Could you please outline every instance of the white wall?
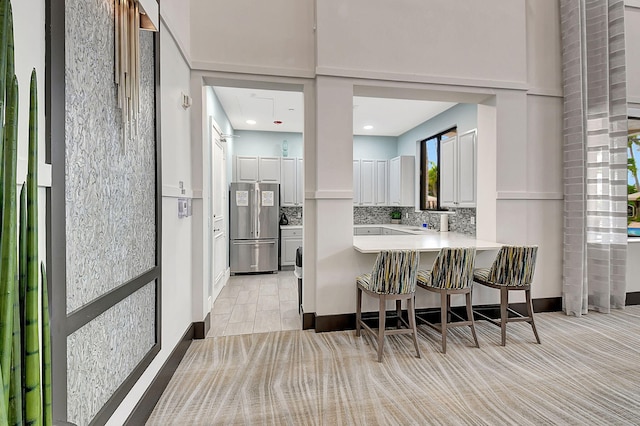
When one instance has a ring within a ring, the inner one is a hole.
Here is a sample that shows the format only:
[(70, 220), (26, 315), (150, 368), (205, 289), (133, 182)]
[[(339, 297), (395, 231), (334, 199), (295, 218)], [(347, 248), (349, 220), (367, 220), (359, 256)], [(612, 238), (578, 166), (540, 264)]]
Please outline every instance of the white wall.
[(527, 34), (526, 47), (527, 80), (529, 93), (562, 96), (561, 50), (560, 13), (558, 0), (525, 0), (526, 12), (526, 30)]
[(625, 9), (625, 31), (626, 55), (627, 59), (626, 64), (628, 102), (640, 103), (640, 60), (637, 58), (640, 58), (640, 7), (637, 6), (633, 7), (627, 6)]
[(45, 0), (12, 1), (14, 23), (15, 73), (18, 80), (19, 90), (17, 170), (18, 192), (26, 178), (28, 151), (28, 135), (30, 84), (31, 72), (35, 68), (37, 74), (38, 106), (38, 158), (39, 168), (38, 173), (39, 225), (39, 255), (40, 261), (46, 261), (46, 193), (45, 188), (51, 186), (51, 167), (45, 163), (45, 148), (46, 140), (45, 127), (46, 123), (45, 108)]
[(317, 73), (358, 77), (389, 78), (396, 80), (441, 82), (458, 80), (485, 82), (478, 85), (523, 86), (527, 79), (525, 2), (521, 0), (461, 0), (457, 1), (385, 0), (325, 0), (317, 2)]
[(179, 94), (188, 90), (190, 82), (190, 72), (166, 26), (161, 24), (161, 121), (162, 177), (163, 183), (162, 210), (162, 339), (161, 350), (118, 408), (109, 421), (109, 425), (120, 425), (129, 415), (159, 370), (192, 322), (192, 266), (191, 268), (193, 218), (178, 219), (177, 212), (178, 181), (184, 181), (186, 197), (193, 197), (193, 187), (191, 177), (190, 134), (190, 110), (182, 109)]
[(383, 136), (353, 135), (353, 159), (390, 159), (398, 155), (398, 141), (397, 137)]
[(640, 259), (640, 241), (638, 242), (633, 242), (628, 244), (627, 253), (627, 292), (636, 292), (640, 291), (640, 262), (637, 260)]
[(288, 157), (303, 157), (303, 133), (283, 132), (252, 131), (236, 130), (235, 134), (239, 136), (233, 140), (234, 151), (234, 155), (244, 155), (273, 156), (282, 157), (282, 144), (285, 139), (288, 145)]
[[(205, 89), (206, 115), (218, 125), (223, 134), (231, 135), (236, 134), (220, 102), (211, 86), (207, 86)], [(227, 147), (226, 151), (227, 161), (227, 165), (231, 165), (233, 156), (235, 153), (235, 138), (228, 138), (226, 143)], [(232, 167), (227, 167), (227, 182), (231, 182), (232, 178)]]
[(162, 0), (159, 5), (161, 17), (165, 23), (165, 28), (171, 32), (175, 42), (189, 61), (190, 59), (191, 42), (190, 19), (191, 2), (182, 0)]
[(191, 54), (194, 68), (204, 70), (232, 71), (289, 76), (313, 76), (315, 65), (314, 44), (314, 0), (272, 0), (267, 2), (247, 0), (226, 1), (222, 0), (191, 0)]
[(416, 142), (428, 138), (456, 126), (459, 134), (477, 128), (477, 105), (463, 103), (454, 106), (408, 131), (398, 137), (398, 155), (416, 155)]

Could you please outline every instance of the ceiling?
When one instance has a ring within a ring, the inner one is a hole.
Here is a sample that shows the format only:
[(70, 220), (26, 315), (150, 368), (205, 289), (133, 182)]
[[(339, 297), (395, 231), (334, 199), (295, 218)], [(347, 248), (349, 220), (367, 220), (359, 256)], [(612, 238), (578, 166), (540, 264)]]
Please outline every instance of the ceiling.
[[(234, 129), (241, 130), (290, 132), (302, 133), (304, 119), (303, 96), (301, 92), (225, 87), (215, 86), (214, 90)], [(353, 135), (398, 136), (455, 105), (457, 103), (366, 97), (353, 97)], [(254, 120), (256, 124), (248, 124), (246, 120)], [(372, 129), (363, 129), (368, 125)], [(278, 120), (282, 123), (273, 123)]]

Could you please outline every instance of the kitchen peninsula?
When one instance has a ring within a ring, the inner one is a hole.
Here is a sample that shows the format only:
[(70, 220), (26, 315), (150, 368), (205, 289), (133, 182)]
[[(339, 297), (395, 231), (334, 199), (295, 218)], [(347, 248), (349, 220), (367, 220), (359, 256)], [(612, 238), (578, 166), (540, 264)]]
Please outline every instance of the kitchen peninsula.
[[(353, 238), (353, 246), (356, 251), (363, 253), (377, 253), (384, 250), (417, 250), (421, 252), (436, 252), (446, 247), (475, 247), (477, 251), (488, 250), (498, 250), (503, 244), (487, 241), (477, 239), (473, 236), (452, 232), (440, 232), (433, 230), (424, 230), (415, 226), (381, 225), (374, 225), (378, 228), (404, 231), (403, 235), (394, 234), (372, 235), (355, 235)], [(361, 226), (354, 229), (364, 228)]]

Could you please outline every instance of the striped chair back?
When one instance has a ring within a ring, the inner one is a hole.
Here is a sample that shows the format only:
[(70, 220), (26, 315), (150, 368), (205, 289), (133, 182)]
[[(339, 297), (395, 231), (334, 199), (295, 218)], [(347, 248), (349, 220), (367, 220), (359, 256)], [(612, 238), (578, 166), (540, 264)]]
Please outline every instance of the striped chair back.
[(459, 289), (469, 287), (473, 279), (473, 270), (475, 258), (475, 248), (443, 248), (435, 259), (431, 273), (431, 286), (438, 288)]
[(379, 253), (373, 268), (371, 276), (370, 290), (382, 294), (406, 294), (415, 292), (416, 280), (416, 275), (419, 263), (419, 252), (407, 250), (395, 250), (391, 251), (383, 251)]
[(489, 272), (488, 281), (501, 284), (507, 286), (523, 286), (530, 285), (533, 279), (537, 254), (538, 246), (502, 246), (498, 253)]

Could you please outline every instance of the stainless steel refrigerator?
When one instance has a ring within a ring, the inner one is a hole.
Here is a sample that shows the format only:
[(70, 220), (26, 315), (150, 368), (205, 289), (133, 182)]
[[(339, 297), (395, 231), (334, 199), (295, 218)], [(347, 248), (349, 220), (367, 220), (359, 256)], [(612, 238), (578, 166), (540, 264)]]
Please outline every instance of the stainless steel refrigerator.
[(230, 190), (230, 270), (231, 274), (257, 272), (272, 272), (278, 270), (279, 206), (279, 184), (269, 183), (231, 183)]

